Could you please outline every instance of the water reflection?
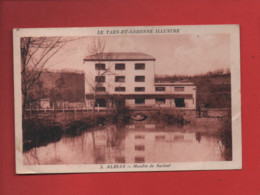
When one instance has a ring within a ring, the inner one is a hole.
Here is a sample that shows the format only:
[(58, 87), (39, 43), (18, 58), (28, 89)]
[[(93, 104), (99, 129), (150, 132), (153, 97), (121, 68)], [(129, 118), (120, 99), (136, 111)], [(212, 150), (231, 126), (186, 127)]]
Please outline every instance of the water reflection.
[(220, 161), (224, 160), (223, 153), (224, 150), (223, 145), (217, 137), (209, 134), (202, 133), (193, 127), (191, 126), (184, 126), (180, 127), (160, 125), (156, 124), (135, 123), (124, 126), (108, 125), (101, 127), (89, 129), (78, 137), (64, 137), (58, 142), (49, 144), (45, 146), (34, 148), (23, 154), (24, 164), (28, 165), (37, 164), (78, 164), (123, 163), (137, 163), (168, 162), (185, 162), (208, 161)]

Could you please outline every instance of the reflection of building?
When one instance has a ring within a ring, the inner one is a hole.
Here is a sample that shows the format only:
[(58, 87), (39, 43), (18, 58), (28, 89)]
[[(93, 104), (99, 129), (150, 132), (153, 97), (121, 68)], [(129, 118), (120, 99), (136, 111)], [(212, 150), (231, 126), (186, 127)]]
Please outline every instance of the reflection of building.
[(182, 146), (184, 150), (184, 148), (188, 146), (189, 148), (197, 144), (194, 141), (194, 133), (189, 133), (173, 132), (171, 128), (166, 127), (162, 129), (157, 129), (156, 125), (150, 124), (146, 124), (142, 126), (140, 125), (130, 125), (125, 127), (128, 131), (127, 137), (125, 141), (125, 150), (127, 151), (126, 162), (135, 163), (141, 163), (164, 162), (175, 162), (176, 151), (177, 147)]
[[(36, 152), (31, 156), (23, 157), (26, 163), (29, 159), (29, 164), (38, 164), (39, 162), (42, 164), (103, 164), (126, 163), (148, 163), (171, 162), (186, 162), (219, 161), (225, 160), (222, 155), (223, 150), (225, 150), (216, 137), (212, 136), (202, 135), (198, 132), (194, 132), (193, 128), (183, 131), (183, 127), (165, 126), (162, 128), (158, 128), (157, 125), (151, 124), (131, 124), (120, 130), (114, 125), (108, 125), (104, 127), (99, 127), (92, 130), (84, 132), (81, 136), (71, 137), (63, 137), (60, 142), (56, 142), (43, 147), (36, 148)], [(209, 130), (211, 131), (215, 129), (214, 128)]]
[(107, 163), (108, 158), (111, 163), (125, 163), (125, 143), (124, 145), (125, 137), (124, 132), (117, 132), (115, 127), (111, 126), (109, 126), (104, 130), (96, 131), (94, 134), (95, 146), (94, 144), (95, 156), (95, 162), (98, 163)]
[(155, 83), (155, 58), (149, 55), (142, 53), (133, 53), (100, 53), (95, 55), (91, 55), (84, 58), (86, 74), (86, 100), (87, 106), (93, 105), (94, 93), (96, 101), (95, 105), (101, 107), (107, 107), (107, 96), (120, 96), (127, 107), (164, 107), (168, 108), (175, 107), (177, 108), (196, 109), (196, 87), (191, 83)]

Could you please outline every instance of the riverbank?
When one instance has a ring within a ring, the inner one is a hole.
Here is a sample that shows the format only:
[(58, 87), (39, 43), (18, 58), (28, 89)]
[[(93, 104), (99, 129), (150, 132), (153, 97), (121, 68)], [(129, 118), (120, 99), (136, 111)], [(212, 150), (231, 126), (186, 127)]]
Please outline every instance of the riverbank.
[(220, 161), (229, 160), (231, 156), (223, 157), (227, 150), (225, 146), (224, 140), (219, 139), (219, 136), (213, 127), (206, 132), (201, 132), (201, 129), (191, 125), (164, 124), (159, 124), (153, 120), (148, 119), (143, 121), (129, 121), (129, 124), (118, 127), (117, 124), (108, 124), (87, 129), (82, 134), (75, 136), (70, 136), (64, 135), (61, 140), (43, 147), (37, 147), (27, 152), (24, 152), (24, 162), (31, 165), (34, 164), (100, 164), (129, 163), (170, 162)]
[[(120, 128), (130, 124), (136, 123), (137, 127), (142, 127), (142, 124), (149, 123), (148, 128), (150, 128), (151, 124), (155, 124), (153, 127), (159, 129), (168, 125), (172, 125), (183, 126), (183, 130), (188, 132), (192, 129), (201, 135), (205, 134), (219, 136), (223, 139), (229, 136), (231, 140), (231, 126), (224, 120), (228, 120), (230, 116), (226, 117), (219, 117), (220, 115), (216, 117), (196, 117), (196, 110), (161, 110), (159, 111), (152, 111), (144, 112), (148, 117), (143, 121), (134, 121), (129, 117), (136, 112), (127, 112), (123, 115), (118, 115), (111, 112), (96, 112), (95, 114), (91, 113), (58, 112), (53, 115), (50, 112), (47, 117), (40, 117), (24, 121), (23, 126), (23, 142), (24, 144), (23, 151), (27, 151), (32, 148), (42, 146), (52, 142), (58, 142), (63, 136), (74, 137), (79, 136), (84, 132), (96, 127), (101, 127), (109, 124), (113, 124)], [(166, 127), (164, 130), (167, 131)]]
[(67, 136), (72, 137), (81, 135), (85, 131), (91, 128), (99, 126), (103, 126), (110, 123), (118, 123), (118, 124), (127, 122), (128, 118), (129, 118), (127, 114), (120, 116), (113, 113), (108, 114), (104, 112), (98, 112), (93, 115), (92, 113), (87, 114), (77, 113), (66, 113), (60, 112), (55, 114), (55, 116), (48, 114), (48, 116), (42, 117), (36, 117), (23, 121), (23, 150), (24, 152), (36, 147), (47, 145), (49, 143), (56, 142), (60, 140), (63, 136)]

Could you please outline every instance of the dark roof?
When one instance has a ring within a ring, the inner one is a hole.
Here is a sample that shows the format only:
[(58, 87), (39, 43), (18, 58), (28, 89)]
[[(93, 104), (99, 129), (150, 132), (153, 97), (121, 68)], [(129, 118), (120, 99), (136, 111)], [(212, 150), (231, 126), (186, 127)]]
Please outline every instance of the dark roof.
[(155, 61), (155, 58), (147, 54), (138, 52), (106, 52), (108, 53), (102, 52), (104, 53), (99, 53), (87, 56), (84, 59), (84, 61)]

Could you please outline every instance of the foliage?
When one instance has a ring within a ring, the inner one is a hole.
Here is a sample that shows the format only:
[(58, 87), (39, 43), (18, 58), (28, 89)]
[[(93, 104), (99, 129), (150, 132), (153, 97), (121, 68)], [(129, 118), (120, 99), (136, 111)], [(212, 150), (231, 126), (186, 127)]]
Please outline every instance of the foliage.
[(42, 90), (39, 79), (42, 73), (46, 70), (46, 66), (48, 62), (55, 54), (61, 50), (61, 49), (67, 42), (75, 40), (75, 39), (59, 37), (23, 37), (20, 39), (21, 59), (21, 77), (22, 79), (21, 84), (22, 94), (23, 120), (25, 116), (25, 109), (29, 107), (32, 104), (38, 101), (39, 97), (41, 99), (43, 94), (39, 94), (35, 97), (30, 94), (29, 95), (29, 91), (35, 88)]
[(211, 71), (207, 73), (192, 76), (186, 75), (175, 75), (171, 76), (167, 75), (161, 76), (156, 75), (155, 82), (162, 82), (160, 83), (169, 82), (191, 82), (195, 84), (197, 91), (197, 106), (204, 106), (212, 108), (230, 108), (231, 106), (231, 75), (229, 69), (226, 70), (220, 69), (219, 70)]

